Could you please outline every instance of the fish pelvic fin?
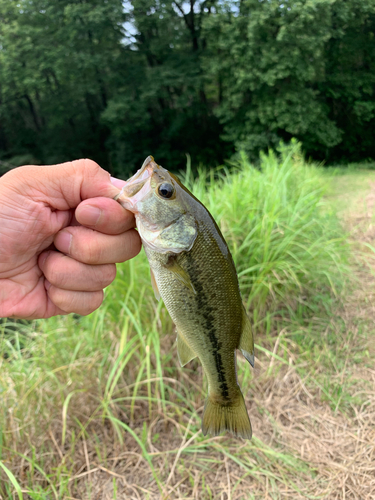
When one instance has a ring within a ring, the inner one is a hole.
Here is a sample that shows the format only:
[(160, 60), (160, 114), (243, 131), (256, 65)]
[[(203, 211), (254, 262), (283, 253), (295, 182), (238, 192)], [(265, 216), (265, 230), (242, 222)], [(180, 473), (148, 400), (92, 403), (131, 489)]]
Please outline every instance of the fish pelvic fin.
[(252, 435), (252, 430), (250, 420), (247, 411), (242, 393), (239, 390), (239, 397), (232, 403), (223, 405), (215, 401), (212, 397), (208, 396), (205, 403), (205, 407), (202, 420), (202, 431), (204, 435), (208, 434), (216, 436), (225, 431), (229, 431), (236, 437), (241, 437), (244, 439), (251, 439)]
[(161, 296), (158, 288), (154, 273), (152, 269), (153, 268), (150, 268), (151, 282), (155, 297), (157, 301), (160, 301)]
[(185, 366), (188, 362), (197, 357), (197, 355), (190, 346), (189, 346), (180, 332), (178, 332), (177, 339), (177, 348), (178, 356), (180, 363), (181, 367)]
[(254, 342), (251, 324), (249, 319), (244, 308), (243, 307), (242, 314), (242, 332), (240, 338), (238, 349), (240, 349), (242, 353), (249, 363), (254, 367)]

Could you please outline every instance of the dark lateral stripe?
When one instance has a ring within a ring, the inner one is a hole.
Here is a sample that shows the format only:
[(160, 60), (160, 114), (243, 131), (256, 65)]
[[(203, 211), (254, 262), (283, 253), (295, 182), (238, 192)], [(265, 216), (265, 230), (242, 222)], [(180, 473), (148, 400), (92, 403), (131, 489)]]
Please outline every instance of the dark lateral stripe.
[(225, 377), (225, 373), (222, 358), (220, 351), (222, 344), (218, 339), (216, 335), (214, 323), (214, 309), (210, 306), (208, 297), (199, 278), (199, 274), (193, 262), (189, 253), (187, 253), (188, 261), (188, 273), (196, 293), (195, 298), (197, 309), (202, 316), (204, 320), (205, 333), (208, 335), (212, 348), (212, 353), (214, 357), (217, 374), (222, 397), (229, 400), (229, 392), (227, 383)]

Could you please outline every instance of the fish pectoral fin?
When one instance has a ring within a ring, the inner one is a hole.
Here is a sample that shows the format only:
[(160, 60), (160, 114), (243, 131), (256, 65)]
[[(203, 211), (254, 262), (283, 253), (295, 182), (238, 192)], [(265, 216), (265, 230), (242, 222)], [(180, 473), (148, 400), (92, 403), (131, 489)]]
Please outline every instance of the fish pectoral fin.
[(242, 353), (249, 363), (254, 367), (254, 343), (252, 329), (249, 319), (244, 308), (243, 307), (242, 318), (242, 331), (239, 343), (238, 349), (240, 349)]
[(177, 279), (196, 295), (196, 292), (188, 274), (175, 260), (174, 261), (170, 263), (167, 265), (167, 269), (172, 272), (175, 278)]
[(185, 366), (188, 362), (197, 357), (197, 354), (190, 347), (186, 342), (182, 335), (178, 332), (177, 339), (177, 348), (178, 356), (181, 366), (181, 367)]
[(151, 282), (155, 297), (157, 301), (159, 301), (161, 297), (160, 293), (158, 289), (157, 283), (155, 277), (155, 276), (152, 269), (150, 267), (151, 281)]

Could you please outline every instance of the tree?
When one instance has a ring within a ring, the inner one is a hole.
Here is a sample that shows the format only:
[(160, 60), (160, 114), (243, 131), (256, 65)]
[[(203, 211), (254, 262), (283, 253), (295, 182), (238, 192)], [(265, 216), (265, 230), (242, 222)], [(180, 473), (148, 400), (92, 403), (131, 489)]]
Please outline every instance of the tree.
[(128, 0), (128, 4), (120, 0), (0, 0), (0, 162), (14, 165), (27, 161), (53, 163), (84, 156), (93, 158), (116, 175), (125, 176), (139, 166), (147, 155), (153, 154), (160, 163), (175, 171), (186, 164), (185, 152), (190, 154), (194, 165), (214, 166), (242, 148), (255, 160), (260, 150), (297, 137), (312, 158), (334, 161), (375, 157), (375, 3), (371, 0), (243, 0), (236, 1), (214, 0)]
[(136, 33), (134, 42), (126, 47), (128, 57), (132, 62), (132, 67), (128, 74), (123, 76), (114, 97), (103, 114), (103, 119), (111, 131), (110, 147), (114, 164), (138, 165), (142, 156), (153, 154), (158, 160), (174, 169), (185, 166), (186, 160), (185, 152), (191, 155), (195, 164), (201, 162), (207, 165), (214, 165), (221, 161), (232, 152), (232, 147), (219, 140), (222, 128), (213, 110), (217, 103), (208, 96), (209, 84), (202, 60), (206, 44), (202, 30), (203, 19), (211, 14), (215, 2), (192, 0), (188, 5), (178, 1), (132, 0), (132, 21)]
[(100, 117), (111, 94), (111, 79), (116, 72), (116, 60), (118, 56), (124, 18), (121, 0), (93, 1), (77, 1), (23, 0), (16, 2), (0, 1), (0, 16), (2, 20), (0, 28), (0, 97), (1, 141), (9, 156), (29, 152), (41, 162), (51, 163), (81, 156), (95, 156), (97, 160), (106, 163), (105, 142), (109, 131), (101, 124)]
[(337, 160), (343, 157), (375, 156), (374, 144), (371, 138), (375, 128), (374, 116), (375, 50), (374, 38), (375, 24), (375, 4), (370, 0), (306, 0), (270, 1), (242, 0), (236, 13), (230, 5), (220, 13), (207, 19), (205, 26), (209, 49), (206, 60), (208, 70), (217, 84), (220, 103), (216, 111), (225, 131), (224, 139), (235, 144), (237, 149), (244, 149), (254, 157), (263, 149), (294, 136), (301, 140), (305, 149), (315, 158)]

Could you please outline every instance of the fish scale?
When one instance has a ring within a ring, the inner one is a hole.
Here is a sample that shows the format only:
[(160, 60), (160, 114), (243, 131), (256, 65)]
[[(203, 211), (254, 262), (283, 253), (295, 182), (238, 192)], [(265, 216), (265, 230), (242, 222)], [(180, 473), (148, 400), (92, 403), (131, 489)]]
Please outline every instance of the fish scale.
[[(244, 438), (251, 438), (251, 426), (242, 394), (237, 380), (236, 365), (236, 349), (240, 349), (252, 365), (254, 358), (254, 346), (251, 326), (242, 303), (236, 271), (231, 254), (219, 229), (209, 212), (181, 183), (177, 178), (158, 165), (149, 157), (137, 174), (130, 179), (117, 199), (126, 208), (135, 213), (137, 225), (150, 266), (155, 295), (162, 297), (169, 313), (177, 328), (177, 348), (181, 366), (198, 356), (208, 380), (209, 389), (202, 421), (202, 432), (216, 435), (226, 430)], [(164, 199), (161, 192), (170, 197)]]

